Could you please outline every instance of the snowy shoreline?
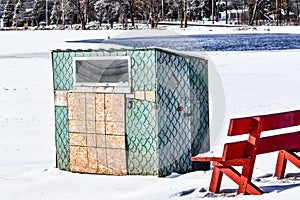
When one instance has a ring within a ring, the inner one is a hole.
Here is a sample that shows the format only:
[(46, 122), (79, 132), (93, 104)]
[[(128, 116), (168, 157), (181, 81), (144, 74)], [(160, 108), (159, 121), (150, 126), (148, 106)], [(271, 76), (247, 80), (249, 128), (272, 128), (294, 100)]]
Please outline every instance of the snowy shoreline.
[(107, 34), (112, 33), (113, 36), (116, 31), (119, 38), (124, 32), (128, 32), (132, 33), (128, 35), (129, 39), (130, 37), (155, 36), (179, 35), (212, 34), (271, 34), (300, 34), (300, 26), (233, 26), (203, 25), (195, 26), (191, 25), (186, 28), (180, 28), (179, 25), (161, 25), (156, 29), (142, 28), (138, 29), (126, 30), (118, 30), (114, 29), (110, 30), (54, 30), (56, 29), (50, 30), (0, 30), (0, 33), (4, 33), (21, 32), (21, 33), (28, 32), (76, 32), (85, 33), (89, 35), (91, 31), (92, 32), (98, 32), (101, 34)]
[[(0, 156), (0, 188), (1, 198), (7, 200), (29, 199), (33, 200), (50, 199), (92, 199), (96, 197), (107, 200), (122, 199), (143, 199), (147, 200), (164, 199), (222, 199), (234, 196), (236, 185), (224, 177), (223, 194), (214, 195), (207, 192), (212, 171), (204, 172), (196, 172), (164, 178), (137, 176), (127, 176), (123, 177), (79, 174), (62, 171), (55, 169), (54, 111), (52, 74), (51, 51), (55, 49), (75, 49), (120, 48), (116, 45), (83, 43), (66, 43), (66, 41), (93, 39), (102, 39), (122, 37), (132, 37), (159, 34), (199, 34), (199, 27), (185, 30), (172, 30), (167, 31), (161, 30), (140, 32), (115, 30), (107, 31), (20, 31), (0, 32), (0, 42), (2, 46), (0, 50)], [(298, 87), (300, 80), (299, 60), (300, 50), (276, 50), (278, 51), (220, 52), (192, 52), (192, 54), (202, 56), (209, 60), (210, 75), (209, 79), (211, 115), (212, 149), (216, 151), (223, 148), (229, 118), (300, 109), (300, 93)], [(258, 157), (253, 177), (253, 181), (267, 193), (260, 196), (248, 196), (240, 195), (230, 198), (239, 199), (297, 199), (300, 191), (299, 169), (288, 164), (287, 171), (289, 178), (278, 180), (272, 177), (276, 161), (276, 152)], [(279, 31), (295, 34), (300, 34), (300, 28), (295, 27), (270, 28), (270, 34)], [(244, 31), (227, 30), (216, 28), (212, 31), (207, 28), (200, 27), (202, 31), (211, 34), (230, 32), (256, 32), (252, 30)], [(224, 121), (213, 120), (213, 116), (217, 119), (224, 117)], [(259, 28), (255, 31), (265, 31)]]

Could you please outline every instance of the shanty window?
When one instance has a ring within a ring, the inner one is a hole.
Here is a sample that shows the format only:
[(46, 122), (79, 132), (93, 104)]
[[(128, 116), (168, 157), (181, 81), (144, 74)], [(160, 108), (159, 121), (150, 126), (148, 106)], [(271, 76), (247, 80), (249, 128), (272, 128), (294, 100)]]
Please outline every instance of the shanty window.
[(130, 56), (107, 56), (105, 57), (74, 57), (74, 86), (89, 86), (93, 87), (98, 86), (121, 86), (130, 87), (131, 83), (131, 71)]

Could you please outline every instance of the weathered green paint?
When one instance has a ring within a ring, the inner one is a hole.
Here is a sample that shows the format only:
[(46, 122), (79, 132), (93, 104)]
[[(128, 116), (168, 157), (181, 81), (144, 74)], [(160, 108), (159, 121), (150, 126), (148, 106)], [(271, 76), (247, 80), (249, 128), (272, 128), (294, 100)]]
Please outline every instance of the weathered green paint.
[(127, 106), (126, 113), (126, 149), (128, 157), (127, 156), (128, 172), (129, 174), (158, 175), (157, 162), (157, 139), (156, 114), (155, 103), (153, 102), (131, 99), (127, 99), (126, 106)]
[(155, 50), (145, 50), (141, 51), (132, 51), (131, 55), (132, 59), (132, 79), (133, 87), (134, 91), (155, 91), (156, 87), (156, 65), (155, 54)]
[(72, 59), (72, 55), (68, 52), (54, 52), (52, 53), (53, 65), (53, 74), (54, 86), (54, 90), (72, 90), (73, 88), (73, 68), (72, 63), (73, 63)]
[(60, 169), (69, 171), (70, 169), (70, 154), (69, 143), (68, 122), (68, 111), (67, 107), (60, 106), (56, 106), (55, 109), (55, 128), (56, 148), (56, 153), (57, 167)]

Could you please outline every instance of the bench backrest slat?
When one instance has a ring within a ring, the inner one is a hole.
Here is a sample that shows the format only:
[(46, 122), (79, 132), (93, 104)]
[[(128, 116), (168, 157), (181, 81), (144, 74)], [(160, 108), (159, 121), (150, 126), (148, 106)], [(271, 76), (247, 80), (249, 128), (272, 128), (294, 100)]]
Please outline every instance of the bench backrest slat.
[(277, 129), (286, 128), (288, 127), (300, 125), (300, 110), (296, 110), (298, 111), (294, 111), (282, 113), (267, 115), (249, 117), (243, 118), (231, 119), (230, 121), (230, 125), (228, 133), (228, 136), (232, 136), (246, 134), (250, 133), (250, 132), (255, 126), (256, 121), (255, 118), (260, 118), (263, 122), (262, 127), (262, 131), (274, 130)]
[(222, 159), (227, 160), (238, 159), (243, 158), (245, 157), (247, 153), (247, 149), (248, 141), (239, 141), (241, 142), (227, 143), (224, 145), (224, 149)]

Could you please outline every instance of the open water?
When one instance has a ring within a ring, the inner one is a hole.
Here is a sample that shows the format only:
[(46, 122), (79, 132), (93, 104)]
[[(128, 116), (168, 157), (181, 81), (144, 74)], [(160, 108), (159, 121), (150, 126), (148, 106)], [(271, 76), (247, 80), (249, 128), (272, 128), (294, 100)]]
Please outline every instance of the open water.
[(149, 37), (137, 38), (114, 39), (106, 40), (87, 40), (84, 42), (103, 43), (109, 43), (122, 45), (136, 48), (151, 47), (157, 47), (166, 48), (183, 51), (246, 51), (275, 50), (279, 50), (300, 49), (300, 34), (219, 34), (215, 35), (204, 35), (182, 36)]

